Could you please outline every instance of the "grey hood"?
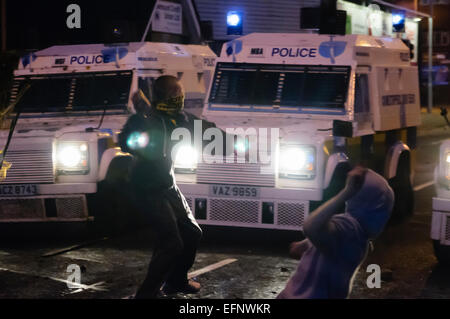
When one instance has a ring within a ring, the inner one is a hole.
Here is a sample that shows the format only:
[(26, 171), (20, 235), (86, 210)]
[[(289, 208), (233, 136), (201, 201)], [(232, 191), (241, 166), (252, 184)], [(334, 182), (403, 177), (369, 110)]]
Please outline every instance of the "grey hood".
[(354, 197), (347, 201), (346, 212), (356, 219), (364, 230), (369, 238), (376, 238), (383, 230), (390, 216), (394, 203), (394, 192), (383, 177), (369, 169), (366, 174), (363, 186)]

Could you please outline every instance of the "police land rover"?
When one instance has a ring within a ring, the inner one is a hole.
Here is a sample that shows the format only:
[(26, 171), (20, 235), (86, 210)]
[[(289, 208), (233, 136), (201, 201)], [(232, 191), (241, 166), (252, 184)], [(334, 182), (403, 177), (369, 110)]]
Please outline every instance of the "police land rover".
[(435, 170), (434, 180), (436, 189), (437, 196), (433, 198), (432, 205), (431, 239), (433, 240), (434, 251), (437, 258), (441, 264), (450, 265), (450, 140), (446, 140), (440, 145), (439, 158), (439, 163)]
[(0, 181), (0, 222), (81, 221), (91, 219), (94, 209), (90, 209), (92, 203), (106, 202), (109, 206), (100, 211), (110, 213), (116, 211), (118, 194), (123, 193), (127, 184), (119, 184), (126, 174), (132, 156), (122, 152), (117, 146), (117, 135), (129, 116), (134, 111), (131, 99), (133, 93), (140, 89), (148, 96), (153, 81), (162, 74), (175, 75), (183, 83), (186, 93), (186, 110), (197, 115), (201, 113), (208, 84), (212, 76), (216, 55), (206, 46), (148, 42), (114, 45), (81, 45), (55, 46), (22, 57), (15, 72), (10, 101), (15, 106), (10, 114), (4, 117), (0, 134), (0, 147), (9, 146), (3, 160), (2, 175)]
[[(211, 225), (297, 230), (301, 228), (306, 216), (319, 204), (337, 192), (344, 184), (346, 174), (353, 163), (362, 162), (384, 175), (395, 191), (396, 200), (394, 216), (405, 216), (412, 212), (413, 195), (411, 177), (416, 128), (420, 123), (419, 89), (417, 67), (411, 65), (409, 48), (399, 39), (358, 35), (335, 36), (311, 34), (263, 34), (253, 33), (224, 44), (216, 66), (202, 115), (223, 130), (236, 135), (235, 152), (223, 154), (227, 160), (206, 160), (204, 155), (190, 162), (191, 170), (177, 171), (177, 182), (190, 204), (199, 223)], [(259, 152), (257, 162), (249, 161), (248, 146), (254, 138), (261, 139), (261, 133), (270, 140), (266, 149), (272, 162), (261, 161)], [(228, 160), (230, 156), (239, 157), (239, 152), (244, 153), (246, 161)]]

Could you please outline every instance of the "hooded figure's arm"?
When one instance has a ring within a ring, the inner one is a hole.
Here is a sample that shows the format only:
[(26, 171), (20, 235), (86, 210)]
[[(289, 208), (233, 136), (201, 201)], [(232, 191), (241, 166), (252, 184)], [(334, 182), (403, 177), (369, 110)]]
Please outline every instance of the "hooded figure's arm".
[(291, 243), (289, 249), (289, 254), (291, 258), (295, 259), (300, 260), (306, 250), (310, 247), (310, 243), (308, 239), (304, 239), (304, 240), (296, 242)]
[(342, 190), (339, 194), (332, 198), (312, 212), (304, 222), (303, 229), (304, 234), (311, 242), (317, 248), (322, 251), (328, 252), (332, 246), (332, 242), (335, 231), (335, 227), (330, 221), (333, 215), (335, 215), (339, 208), (345, 203), (347, 196)]
[(216, 127), (215, 123), (207, 121), (206, 119), (203, 119), (191, 113), (185, 112), (183, 112), (184, 118), (184, 124), (181, 125), (191, 131), (191, 134), (194, 134), (194, 126), (195, 121), (201, 121), (202, 135), (203, 135), (208, 128), (212, 128)]
[(335, 238), (336, 228), (334, 224), (330, 222), (332, 216), (336, 214), (338, 210), (343, 204), (360, 190), (363, 184), (365, 174), (367, 170), (361, 167), (358, 167), (349, 172), (345, 188), (335, 196), (319, 207), (309, 215), (303, 226), (304, 235), (310, 240), (312, 244), (322, 251), (325, 252), (334, 253), (331, 250), (333, 246), (333, 238)]

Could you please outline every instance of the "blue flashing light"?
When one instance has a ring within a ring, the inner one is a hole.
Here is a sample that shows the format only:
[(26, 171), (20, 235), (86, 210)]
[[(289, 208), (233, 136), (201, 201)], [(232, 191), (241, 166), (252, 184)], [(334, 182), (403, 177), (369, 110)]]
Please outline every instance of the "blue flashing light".
[(231, 11), (232, 12), (228, 12), (227, 17), (227, 25), (230, 26), (234, 27), (238, 26), (241, 22), (241, 16), (237, 12)]
[(393, 20), (393, 24), (395, 25), (401, 23), (404, 18), (403, 16), (399, 14), (395, 14), (395, 16), (394, 14), (392, 18)]
[(234, 11), (229, 11), (227, 14), (227, 34), (230, 35), (242, 35), (243, 27), (243, 17), (242, 12)]
[(405, 15), (402, 13), (394, 13), (396, 14), (392, 14), (392, 19), (393, 31), (396, 32), (404, 32), (405, 28)]

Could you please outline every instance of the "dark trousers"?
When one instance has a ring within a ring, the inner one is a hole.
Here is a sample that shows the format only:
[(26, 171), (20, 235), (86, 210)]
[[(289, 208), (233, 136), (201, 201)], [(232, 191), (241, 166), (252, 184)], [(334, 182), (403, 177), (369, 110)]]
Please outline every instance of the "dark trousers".
[(146, 278), (137, 292), (136, 298), (155, 298), (165, 280), (169, 285), (177, 287), (185, 285), (188, 281), (187, 274), (194, 262), (197, 248), (202, 232), (194, 218), (192, 213), (184, 197), (176, 185), (172, 189), (154, 192), (150, 194), (139, 192), (136, 193), (136, 202), (139, 212), (154, 233), (156, 238), (154, 248), (153, 255), (149, 264)]

